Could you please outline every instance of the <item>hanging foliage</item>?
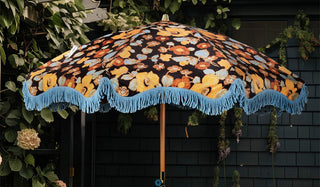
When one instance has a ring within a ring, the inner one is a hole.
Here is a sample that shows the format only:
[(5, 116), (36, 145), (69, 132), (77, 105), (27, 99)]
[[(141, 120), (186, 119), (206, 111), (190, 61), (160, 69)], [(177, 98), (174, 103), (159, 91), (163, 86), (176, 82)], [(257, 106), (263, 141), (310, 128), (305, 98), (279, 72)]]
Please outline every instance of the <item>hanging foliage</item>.
[(243, 126), (242, 123), (242, 115), (243, 109), (241, 108), (234, 108), (235, 122), (233, 130), (232, 128), (232, 133), (236, 136), (237, 140), (236, 138), (237, 143), (239, 143), (240, 139), (239, 139), (242, 134), (242, 130), (241, 127)]
[(219, 175), (220, 171), (219, 166), (217, 166), (214, 168), (213, 183), (213, 187), (218, 187), (219, 185)]
[(152, 106), (148, 108), (144, 111), (145, 118), (146, 117), (148, 120), (153, 121), (157, 121), (159, 120), (158, 111), (156, 106)]
[(229, 154), (230, 153), (230, 149), (229, 145), (230, 143), (228, 139), (226, 139), (225, 128), (225, 122), (227, 115), (227, 111), (225, 111), (221, 114), (219, 122), (220, 126), (219, 127), (218, 144), (218, 151), (219, 157), (218, 162), (224, 161)]
[(117, 130), (120, 132), (124, 134), (127, 134), (129, 131), (132, 125), (132, 122), (133, 120), (130, 114), (123, 113), (119, 113), (117, 121)]
[(232, 183), (233, 181), (232, 187), (240, 187), (240, 173), (236, 170), (234, 170), (233, 172), (232, 179)]
[(270, 123), (268, 137), (268, 147), (270, 152), (274, 154), (280, 146), (280, 141), (279, 143), (278, 137), (276, 133), (277, 133), (277, 126), (276, 128), (277, 120), (277, 113), (276, 108), (273, 108), (271, 113), (270, 116)]
[(303, 11), (299, 10), (294, 22), (294, 24), (285, 29), (272, 42), (265, 47), (259, 49), (263, 52), (265, 52), (269, 49), (274, 47), (275, 46), (279, 46), (279, 50), (278, 55), (279, 55), (279, 59), (278, 61), (281, 65), (286, 66), (287, 62), (287, 56), (286, 51), (287, 43), (289, 39), (298, 39), (300, 44), (298, 49), (302, 58), (302, 59), (307, 60), (312, 52), (315, 51), (315, 47), (319, 45), (319, 41), (315, 36), (313, 32), (309, 29), (310, 25), (310, 21), (306, 14)]

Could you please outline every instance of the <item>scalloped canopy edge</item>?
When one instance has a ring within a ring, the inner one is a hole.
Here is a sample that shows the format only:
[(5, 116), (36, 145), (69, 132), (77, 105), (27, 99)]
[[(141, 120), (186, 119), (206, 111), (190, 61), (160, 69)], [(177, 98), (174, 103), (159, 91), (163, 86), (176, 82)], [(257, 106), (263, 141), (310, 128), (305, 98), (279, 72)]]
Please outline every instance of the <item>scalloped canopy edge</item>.
[[(31, 95), (28, 89), (29, 87), (28, 83), (25, 80), (23, 87), (24, 100), (27, 110), (36, 110), (40, 111), (44, 108), (49, 107), (54, 110), (59, 110), (68, 107), (70, 104), (78, 106), (84, 112), (89, 113), (93, 113), (98, 111), (102, 112), (106, 112), (113, 108), (122, 113), (133, 113), (146, 107), (163, 103), (185, 106), (191, 108), (197, 109), (208, 115), (218, 115), (230, 109), (237, 103), (242, 107), (247, 115), (251, 114), (261, 109), (262, 107), (271, 105), (277, 107), (281, 111), (285, 111), (291, 114), (300, 114), (307, 100), (308, 94), (307, 86), (303, 84), (299, 97), (293, 101), (288, 99), (286, 96), (277, 91), (269, 89), (261, 92), (252, 98), (248, 99), (245, 94), (245, 89), (241, 79), (236, 79), (232, 84), (226, 94), (221, 97), (216, 99), (212, 99), (193, 91), (187, 89), (171, 87), (163, 87), (155, 88), (145, 91), (134, 96), (128, 97), (120, 96), (113, 88), (109, 79), (105, 77), (102, 79), (96, 92), (93, 96), (87, 98), (75, 89), (67, 87), (54, 87), (39, 95), (35, 96)], [(108, 103), (102, 104), (101, 99), (106, 99)]]

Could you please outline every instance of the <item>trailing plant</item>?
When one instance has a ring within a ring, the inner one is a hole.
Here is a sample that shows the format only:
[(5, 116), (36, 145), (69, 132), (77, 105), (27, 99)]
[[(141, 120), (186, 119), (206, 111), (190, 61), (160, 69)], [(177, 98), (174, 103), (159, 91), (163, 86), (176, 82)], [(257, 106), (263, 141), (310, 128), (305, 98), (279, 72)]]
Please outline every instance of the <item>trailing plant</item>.
[(188, 117), (188, 124), (186, 125), (191, 126), (198, 126), (199, 124), (199, 119), (202, 119), (207, 117), (207, 115), (200, 111), (196, 110)]
[(156, 106), (152, 106), (148, 108), (144, 111), (145, 118), (146, 117), (148, 120), (153, 121), (158, 121), (159, 117), (158, 115), (158, 111)]
[[(22, 94), (22, 85), (25, 76), (29, 71), (38, 67), (50, 58), (59, 54), (74, 45), (79, 45), (88, 41), (84, 33), (89, 29), (82, 21), (85, 16), (84, 9), (78, 1), (56, 1), (43, 4), (38, 4), (34, 1), (14, 0), (1, 0), (0, 5), (0, 51), (2, 66), (2, 73), (5, 83), (5, 88), (0, 91), (0, 133), (4, 135), (0, 137), (0, 155), (2, 159), (0, 166), (0, 176), (4, 176), (11, 175), (14, 179), (14, 186), (58, 186), (63, 184), (55, 173), (54, 159), (45, 160), (41, 160), (33, 150), (39, 148), (59, 149), (53, 134), (48, 130), (53, 128), (51, 124), (54, 120), (54, 113), (48, 109), (45, 109), (40, 112), (36, 111), (27, 111), (24, 104)], [(59, 110), (58, 113), (62, 118), (66, 119), (71, 111), (66, 110)], [(29, 17), (31, 13), (34, 17)], [(76, 111), (74, 107), (71, 108)]]
[(312, 52), (314, 51), (316, 46), (319, 46), (319, 41), (314, 34), (309, 28), (310, 26), (310, 21), (306, 14), (303, 11), (299, 10), (297, 14), (293, 25), (290, 26), (280, 33), (279, 36), (274, 39), (271, 43), (267, 45), (263, 48), (260, 48), (261, 51), (265, 52), (275, 46), (279, 46), (279, 53), (278, 51), (279, 59), (279, 63), (285, 66), (286, 66), (287, 62), (286, 46), (289, 39), (298, 39), (299, 41), (299, 51), (302, 59), (307, 60)]
[(224, 174), (224, 186), (226, 187), (226, 172), (225, 161), (227, 157), (230, 153), (230, 146), (229, 148), (230, 143), (228, 139), (226, 139), (225, 128), (225, 122), (227, 115), (227, 111), (225, 111), (221, 114), (219, 122), (220, 126), (219, 127), (218, 144), (218, 153), (219, 157), (218, 162), (224, 161), (223, 162)]
[(124, 134), (127, 134), (129, 131), (132, 125), (132, 122), (133, 120), (130, 114), (123, 113), (119, 113), (117, 121), (117, 130), (120, 132)]
[(240, 187), (240, 173), (236, 170), (234, 170), (233, 172), (232, 179), (232, 183), (233, 181), (232, 187)]
[(238, 144), (240, 140), (239, 139), (242, 134), (242, 132), (241, 127), (243, 126), (242, 123), (242, 115), (243, 109), (241, 108), (234, 108), (235, 122), (233, 130), (232, 128), (232, 132), (236, 137), (237, 139), (236, 140)]
[(279, 142), (277, 134), (276, 135), (277, 129), (276, 125), (277, 123), (277, 113), (276, 108), (273, 108), (273, 109), (270, 115), (270, 124), (268, 136), (268, 146), (270, 153), (271, 151), (272, 157), (272, 161), (273, 179), (273, 185), (274, 187), (276, 186), (275, 179), (274, 159), (274, 155), (279, 147), (280, 147), (280, 142)]
[(213, 183), (213, 187), (218, 187), (219, 185), (219, 175), (220, 171), (219, 166), (217, 166), (214, 168)]
[(225, 128), (225, 122), (227, 115), (227, 111), (225, 111), (221, 114), (219, 122), (220, 126), (219, 127), (218, 144), (218, 151), (219, 157), (218, 162), (224, 161), (229, 154), (230, 153), (230, 149), (229, 145), (230, 143), (228, 139), (226, 139)]

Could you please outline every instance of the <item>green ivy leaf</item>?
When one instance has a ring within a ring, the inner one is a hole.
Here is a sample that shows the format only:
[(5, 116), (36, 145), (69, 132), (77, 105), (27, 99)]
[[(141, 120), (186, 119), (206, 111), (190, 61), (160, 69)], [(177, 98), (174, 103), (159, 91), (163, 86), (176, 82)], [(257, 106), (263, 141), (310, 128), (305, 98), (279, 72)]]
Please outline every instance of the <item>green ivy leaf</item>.
[(17, 54), (13, 54), (9, 55), (8, 59), (10, 63), (13, 67), (14, 68), (15, 68), (19, 66), (23, 66), (24, 64), (25, 63), (23, 58), (18, 56)]
[(12, 171), (20, 171), (22, 168), (22, 163), (20, 159), (18, 158), (12, 158), (10, 159), (9, 160), (9, 165)]
[(47, 122), (50, 123), (54, 121), (54, 119), (52, 111), (50, 111), (50, 110), (46, 108), (46, 109), (41, 110), (40, 114), (43, 119)]
[(66, 110), (59, 110), (57, 111), (60, 116), (64, 119), (68, 119), (67, 118), (69, 114)]
[(170, 7), (169, 7), (171, 12), (172, 12), (173, 15), (178, 9), (179, 11), (180, 5), (177, 1), (173, 1), (170, 5)]
[(41, 183), (38, 178), (39, 177), (33, 177), (32, 180), (32, 187), (44, 187), (47, 185), (45, 183)]
[(52, 16), (52, 20), (55, 26), (63, 27), (63, 20), (62, 20), (59, 12), (56, 13)]
[(26, 179), (28, 179), (32, 178), (32, 177), (34, 174), (33, 169), (29, 167), (23, 166), (21, 170), (19, 172), (20, 176), (21, 176)]
[(32, 154), (28, 154), (25, 158), (24, 160), (27, 165), (31, 165), (31, 166), (35, 167), (35, 160), (33, 155)]
[(48, 171), (50, 172), (46, 172), (44, 175), (49, 181), (53, 182), (59, 180), (58, 176), (52, 171)]
[(0, 176), (6, 176), (11, 173), (11, 170), (9, 166), (9, 161), (8, 163), (7, 157), (3, 157), (2, 165), (1, 163), (0, 166)]
[(23, 150), (19, 147), (17, 146), (11, 146), (6, 150), (9, 152), (10, 152), (15, 155), (18, 156), (22, 155)]
[(1, 60), (4, 66), (6, 63), (6, 54), (1, 44), (0, 47), (0, 52)]
[(15, 141), (17, 137), (17, 132), (15, 130), (11, 129), (8, 129), (6, 130), (4, 135), (6, 140), (9, 142), (11, 142), (11, 143)]
[(167, 9), (171, 3), (173, 1), (169, 0), (165, 0), (164, 3), (164, 8)]
[(240, 30), (239, 29), (241, 26), (241, 20), (238, 18), (236, 18), (232, 20), (232, 25), (236, 30)]
[(4, 101), (2, 102), (0, 102), (0, 114), (4, 114), (8, 112), (11, 106), (10, 102)]
[(17, 81), (20, 82), (24, 82), (25, 81), (25, 77), (21, 75), (20, 74), (17, 78)]
[(25, 106), (23, 106), (22, 109), (22, 114), (25, 120), (26, 120), (30, 125), (33, 120), (34, 118), (33, 112), (29, 111), (27, 111)]
[(18, 124), (20, 120), (21, 115), (19, 111), (16, 109), (12, 110), (11, 110), (8, 115), (5, 119), (6, 124), (10, 126), (14, 126)]
[(15, 92), (19, 89), (15, 86), (17, 85), (12, 81), (8, 81), (5, 83), (5, 87), (12, 91), (13, 92)]
[(192, 2), (195, 6), (198, 2), (198, 0), (192, 0)]

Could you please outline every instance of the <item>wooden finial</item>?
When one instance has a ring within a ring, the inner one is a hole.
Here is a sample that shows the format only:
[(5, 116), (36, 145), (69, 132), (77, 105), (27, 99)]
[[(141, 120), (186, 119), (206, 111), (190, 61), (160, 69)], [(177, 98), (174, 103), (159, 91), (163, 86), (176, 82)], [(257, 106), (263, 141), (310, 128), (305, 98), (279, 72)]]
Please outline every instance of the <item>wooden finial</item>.
[(162, 21), (169, 21), (169, 17), (168, 14), (163, 14), (162, 19)]

